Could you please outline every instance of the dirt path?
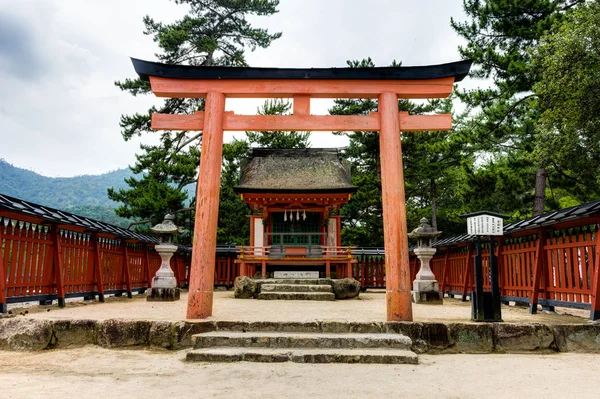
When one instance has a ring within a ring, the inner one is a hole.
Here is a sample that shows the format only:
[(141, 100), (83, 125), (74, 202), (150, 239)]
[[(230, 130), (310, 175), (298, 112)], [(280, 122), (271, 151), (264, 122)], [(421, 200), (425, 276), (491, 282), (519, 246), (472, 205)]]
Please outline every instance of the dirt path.
[[(386, 320), (385, 292), (363, 292), (358, 299), (335, 301), (267, 301), (234, 299), (233, 291), (215, 291), (213, 316), (208, 320), (269, 321), (294, 321), (339, 320), (368, 322), (375, 321), (382, 322)], [(146, 302), (144, 295), (136, 295), (133, 299), (121, 298), (108, 298), (106, 303), (88, 302), (68, 302), (66, 308), (60, 310), (56, 305), (48, 306), (30, 306), (26, 308), (13, 308), (14, 315), (28, 310), (27, 317), (50, 319), (91, 319), (100, 320), (116, 318), (177, 321), (185, 318), (187, 302), (187, 293), (183, 293), (180, 301), (167, 303), (159, 302)], [(443, 306), (413, 304), (414, 321), (445, 322), (470, 322), (471, 312), (471, 302), (462, 302), (458, 299), (445, 298)], [(567, 310), (574, 315), (540, 312), (532, 316), (525, 307), (502, 306), (503, 318), (505, 322), (528, 322), (554, 324), (570, 323), (581, 324), (586, 323), (590, 311)]]
[(186, 352), (156, 352), (140, 350), (110, 350), (94, 347), (70, 350), (35, 352), (0, 352), (0, 398), (35, 398), (96, 397), (199, 398), (211, 397), (224, 398), (320, 398), (354, 397), (359, 398), (407, 397), (416, 398), (479, 398), (483, 397), (506, 398), (598, 398), (598, 391), (595, 382), (600, 372), (600, 355), (565, 354), (543, 355), (420, 355), (420, 365), (324, 365), (239, 363), (227, 364), (199, 364), (182, 362)]

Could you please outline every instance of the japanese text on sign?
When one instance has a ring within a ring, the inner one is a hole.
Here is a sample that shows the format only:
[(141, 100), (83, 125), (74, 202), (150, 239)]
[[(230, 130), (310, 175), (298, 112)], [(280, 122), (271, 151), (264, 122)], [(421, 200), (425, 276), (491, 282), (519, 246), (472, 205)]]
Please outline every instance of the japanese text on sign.
[(471, 217), (467, 219), (468, 234), (473, 235), (503, 235), (503, 220), (502, 218), (484, 214)]

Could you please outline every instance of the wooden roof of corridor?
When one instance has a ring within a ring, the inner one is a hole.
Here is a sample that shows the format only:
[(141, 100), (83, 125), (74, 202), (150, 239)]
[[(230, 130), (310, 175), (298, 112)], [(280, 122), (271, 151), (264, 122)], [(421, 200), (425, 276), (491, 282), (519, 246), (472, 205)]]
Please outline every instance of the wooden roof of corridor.
[[(37, 204), (0, 193), (0, 221), (6, 225), (12, 220), (23, 220), (42, 225), (48, 225), (54, 223), (63, 226), (66, 230), (70, 226), (76, 227), (87, 233), (102, 233), (114, 236), (117, 238), (129, 240), (135, 240), (150, 244), (158, 244), (159, 240), (155, 237), (125, 229), (121, 227), (76, 214)], [(180, 250), (186, 248), (180, 246)], [(24, 216), (19, 219), (18, 215)], [(8, 212), (6, 215), (3, 211)]]

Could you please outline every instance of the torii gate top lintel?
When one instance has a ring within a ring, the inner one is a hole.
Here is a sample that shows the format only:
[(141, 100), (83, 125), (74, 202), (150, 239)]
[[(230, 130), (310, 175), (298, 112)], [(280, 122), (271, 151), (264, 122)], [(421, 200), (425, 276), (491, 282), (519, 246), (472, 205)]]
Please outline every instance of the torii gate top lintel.
[(142, 79), (149, 80), (150, 76), (178, 79), (309, 79), (338, 80), (346, 79), (359, 80), (416, 80), (454, 77), (456, 82), (462, 81), (467, 76), (473, 60), (465, 60), (442, 64), (423, 66), (373, 67), (351, 68), (347, 67), (341, 68), (274, 68), (207, 66), (198, 66), (166, 64), (131, 58), (135, 70)]
[(203, 98), (211, 91), (218, 91), (232, 98), (258, 98), (291, 97), (298, 95), (307, 95), (313, 98), (376, 98), (383, 92), (394, 92), (401, 98), (445, 98), (451, 93), (453, 83), (460, 81), (468, 74), (472, 61), (467, 60), (437, 65), (422, 66), (358, 68), (264, 68), (242, 67), (205, 67), (156, 63), (132, 58), (134, 68), (140, 77), (150, 81), (154, 95), (161, 97), (182, 98)]
[[(230, 98), (294, 98), (293, 115), (279, 116), (266, 116), (262, 115), (242, 116), (227, 112), (223, 115), (223, 130), (231, 131), (380, 131), (380, 119), (375, 113), (368, 115), (326, 116), (310, 115), (310, 98), (378, 98), (383, 93), (393, 93), (399, 98), (425, 99), (430, 98), (444, 98), (451, 94), (454, 82), (461, 81), (468, 73), (472, 62), (468, 60), (438, 65), (423, 66), (370, 68), (311, 68), (307, 69), (228, 67), (202, 67), (164, 64), (132, 59), (136, 71), (142, 79), (149, 80), (154, 94), (160, 97), (183, 98), (206, 98), (211, 91)], [(205, 113), (199, 112), (193, 115), (154, 114), (152, 118), (152, 128), (158, 130), (204, 130)], [(451, 128), (451, 115), (411, 115), (399, 113), (400, 131), (447, 130)]]
[[(403, 170), (400, 131), (451, 130), (451, 115), (409, 115), (398, 110), (398, 98), (424, 99), (429, 98), (444, 98), (450, 95), (455, 82), (462, 80), (469, 72), (471, 64), (469, 60), (439, 65), (411, 67), (305, 69), (218, 67), (203, 67), (162, 64), (132, 59), (136, 71), (141, 78), (149, 80), (154, 94), (160, 97), (183, 98), (206, 98), (205, 111), (189, 115), (153, 114), (151, 128), (159, 130), (203, 130), (203, 135), (197, 197), (192, 260), (190, 271), (187, 318), (205, 318), (212, 315), (221, 162), (224, 130), (253, 131), (299, 130), (310, 131), (379, 131), (383, 216), (386, 266), (387, 316), (388, 321), (412, 321), (411, 293)], [(294, 98), (293, 115), (237, 115), (225, 111), (226, 97), (251, 98)], [(310, 98), (378, 98), (378, 112), (367, 115), (310, 115)]]

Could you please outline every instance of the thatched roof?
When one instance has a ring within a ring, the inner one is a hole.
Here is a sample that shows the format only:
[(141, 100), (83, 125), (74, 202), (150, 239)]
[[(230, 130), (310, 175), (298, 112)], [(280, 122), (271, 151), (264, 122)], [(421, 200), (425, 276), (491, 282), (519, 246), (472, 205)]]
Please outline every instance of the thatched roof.
[(258, 148), (252, 150), (247, 162), (242, 167), (240, 185), (234, 187), (236, 192), (345, 192), (351, 193), (356, 191), (358, 187), (351, 185), (350, 170), (348, 163), (342, 160), (340, 151), (336, 149), (313, 148), (307, 149), (270, 149)]

